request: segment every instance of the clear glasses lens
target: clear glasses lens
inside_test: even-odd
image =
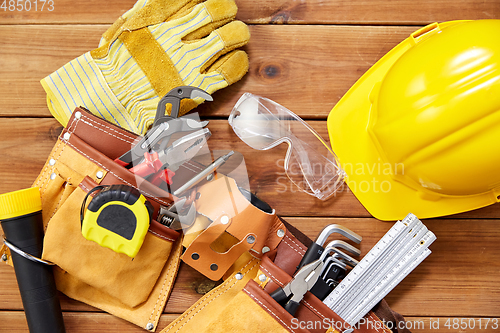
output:
[[[299,117],[284,107],[268,99],[248,93],[245,93],[236,104],[229,118],[229,122],[240,139],[253,148],[259,150],[266,150],[274,147],[281,143],[286,142],[289,146],[284,164],[286,173],[290,180],[302,190],[323,200],[329,198],[341,186],[344,174],[337,164],[336,157],[318,133]]]
[[[247,144],[253,148],[259,150],[265,150],[275,146],[277,141],[283,137],[281,133],[282,129],[276,115],[269,111],[268,104],[268,100],[261,99],[247,93],[242,96],[233,110],[230,116],[229,121],[237,135]]]

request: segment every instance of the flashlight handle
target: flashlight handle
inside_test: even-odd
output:
[[[52,267],[27,259],[11,250],[12,259],[17,280],[30,333],[64,333],[65,329],[60,305],[53,274]],[[43,228],[41,211],[35,213],[0,221],[5,235],[5,239],[23,251],[36,257],[40,258],[42,253],[43,243]]]

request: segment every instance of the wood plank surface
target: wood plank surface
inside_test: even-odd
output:
[[[495,333],[499,331],[500,327],[500,318],[479,318],[473,317],[469,318],[463,317],[406,317],[406,322],[405,326],[414,333],[426,333],[430,332],[435,333],[448,333],[452,332],[469,333]]]
[[[420,1],[404,0],[397,1],[385,0],[360,0],[356,1],[336,0],[327,1],[317,0],[281,0],[277,1],[267,0],[246,1],[242,0],[236,0],[239,10],[236,18],[247,23],[259,24],[274,23],[303,24],[381,24],[418,25],[441,21],[464,19],[479,19],[498,18],[500,11],[500,3],[495,0],[486,0],[482,1],[472,0],[424,0]],[[29,5],[23,0],[23,5],[16,8],[8,6],[7,0],[7,9],[0,9],[0,24],[31,24],[36,23],[65,24],[112,23],[136,2],[132,0],[117,0],[104,2],[97,0],[54,0],[53,5],[47,0],[45,6],[42,11],[41,5],[42,1],[38,0],[39,5],[35,11],[35,0],[28,0],[32,5],[29,11]]]
[[[393,224],[373,219],[347,187],[341,188],[334,198],[323,202],[299,191],[288,179],[282,167],[286,149],[285,144],[265,152],[251,149],[236,136],[227,122],[228,115],[241,94],[249,92],[273,99],[301,116],[327,140],[326,118],[333,107],[363,73],[412,32],[429,23],[463,19],[500,19],[500,0],[259,0],[251,1],[235,0],[239,8],[237,18],[249,24],[252,40],[243,48],[250,56],[250,72],[239,82],[214,94],[214,102],[204,104],[196,109],[204,119],[210,120],[209,127],[213,134],[208,143],[212,150],[236,150],[244,156],[251,190],[270,205],[289,222],[313,239],[329,223],[339,223],[362,235],[361,252],[365,255]],[[10,1],[0,0],[0,155],[0,193],[29,187],[41,169],[62,128],[52,117],[46,106],[46,95],[38,81],[74,58],[96,47],[102,34],[120,15],[133,6],[135,0],[98,1],[94,0],[46,0],[44,10],[34,10],[34,0],[22,0],[23,10],[9,8]],[[433,253],[385,298],[392,308],[405,316],[412,332],[458,332],[491,333],[500,331],[500,261],[496,258],[500,252],[499,203],[482,209],[423,222],[437,235],[437,240],[430,248]],[[145,332],[141,328],[61,294],[61,303],[67,332]],[[187,265],[182,263],[174,289],[160,320],[158,332],[199,299],[214,283]],[[13,268],[0,262],[0,332],[19,333],[28,331]]]
[[[406,316],[489,317],[500,316],[500,290],[498,286],[500,263],[497,259],[500,248],[498,241],[500,234],[497,221],[491,220],[480,220],[433,219],[425,221],[426,226],[437,235],[437,241],[429,247],[433,253],[386,297],[387,302],[396,311]],[[311,238],[315,238],[326,225],[334,223],[342,225],[361,235],[363,239],[359,247],[364,256],[390,228],[392,223],[378,221],[374,219],[338,218],[301,218],[285,217],[285,219]],[[165,309],[165,313],[182,313],[200,297],[200,285],[205,286],[211,282],[194,270],[183,263],[172,294]],[[12,268],[0,264],[0,275],[3,279],[0,289],[0,309],[17,310],[22,309],[20,297],[15,287],[16,285]],[[66,311],[98,311],[86,305],[62,296],[62,308]],[[341,236],[333,235],[331,239],[337,238],[347,240]]]
[[[104,331],[108,333],[118,333],[145,332],[145,330],[134,325],[126,321],[105,313],[89,313],[67,312],[63,314],[63,319],[65,324],[66,332],[77,333],[92,333]],[[28,327],[23,311],[4,311],[0,313],[0,332],[9,333],[24,333],[28,332]],[[165,328],[169,323],[175,319],[178,315],[171,315],[165,314],[160,317],[158,328]]]
[[[300,191],[287,177],[283,168],[283,163],[287,147],[285,143],[280,146],[264,152],[252,149],[240,140],[235,134],[226,120],[210,120],[208,127],[214,134],[209,140],[209,149],[233,150],[238,151],[244,156],[252,191],[277,210],[278,214],[284,216],[333,216],[356,217],[370,217],[370,215],[354,196],[347,186],[342,186],[334,197],[326,201],[321,201]],[[0,153],[3,157],[0,161],[0,194],[31,186],[45,162],[62,128],[58,122],[52,118],[5,118],[0,121]],[[500,218],[500,204],[495,204],[481,209],[453,216],[455,218]],[[320,121],[309,121],[310,125],[314,128],[326,139],[327,135],[326,123]]]
[[[500,318],[486,318],[442,317],[407,317],[405,326],[415,333],[424,333],[428,332],[439,333],[446,333],[455,332],[466,333],[470,332],[493,333],[498,332],[500,325]],[[66,326],[67,332],[78,333],[95,333],[97,328],[104,329],[110,333],[122,333],[143,332],[145,331],[132,324],[107,314],[101,313],[86,314],[70,312],[64,314],[64,321]],[[23,312],[17,312],[8,311],[4,312],[0,312],[0,321],[6,326],[0,326],[0,332],[11,333],[24,333],[28,331],[27,324]],[[165,327],[178,316],[165,314],[160,317],[158,326],[160,329]],[[453,331],[454,326],[459,328]],[[460,330],[460,325],[465,328]]]
[[[252,37],[245,49],[249,53],[250,63],[249,73],[239,82],[214,94],[214,102],[204,104],[195,109],[202,115],[208,117],[227,117],[239,97],[245,92],[250,92],[267,97],[281,104],[306,119],[325,119],[333,107],[348,90],[373,64],[416,29],[415,27],[395,27],[379,26],[373,27],[351,26],[280,26],[260,25],[250,27]],[[45,93],[39,81],[74,58],[96,47],[101,33],[105,30],[105,26],[0,26],[0,36],[4,36],[4,46],[0,50],[0,98],[3,102],[0,106],[0,116],[32,116],[49,117]],[[23,44],[19,45],[18,40],[23,40]]]
[[[267,97],[289,108],[303,118],[314,119],[325,119],[333,107],[362,74],[393,47],[406,38],[418,28],[412,27],[392,27],[328,26],[281,26],[259,25],[250,27],[251,39],[245,50],[249,53],[250,65],[249,73],[239,82],[214,94],[214,103],[205,103],[196,110],[206,117],[227,117],[239,97],[245,92],[250,92]],[[0,26],[0,36],[3,36],[3,46],[0,50],[0,101],[0,116],[50,116],[46,104],[45,93],[39,81],[71,60],[96,47],[105,26],[97,25],[38,26],[28,25],[26,26]]]

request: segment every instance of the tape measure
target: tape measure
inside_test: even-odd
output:
[[[81,216],[82,234],[87,240],[93,241],[104,247],[108,248],[116,252],[125,254],[132,258],[136,256],[143,242],[149,227],[153,211],[151,203],[136,189],[130,186],[124,185],[113,185],[109,186],[98,186],[88,192],[82,204],[80,218]],[[101,191],[93,197],[86,210],[85,207],[88,196],[97,191]]]

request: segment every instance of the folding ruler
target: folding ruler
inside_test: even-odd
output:
[[[410,214],[402,221],[398,221],[394,225],[326,298],[323,302],[350,325],[353,326],[431,253],[428,247],[437,238],[415,215]]]

